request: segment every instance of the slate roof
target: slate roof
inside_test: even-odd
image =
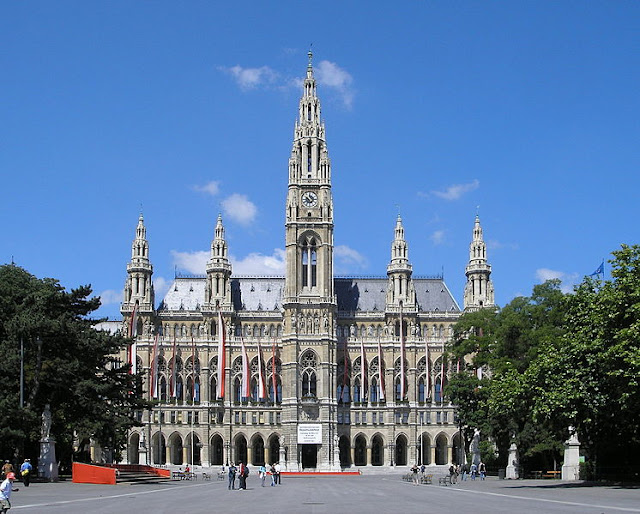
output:
[[[232,299],[235,311],[281,311],[285,278],[281,277],[237,277],[231,279]],[[385,311],[387,278],[334,278],[335,290],[338,302],[338,311]],[[165,311],[198,311],[204,301],[205,279],[201,277],[176,277],[159,308]],[[460,312],[460,308],[442,278],[413,278],[420,312]]]

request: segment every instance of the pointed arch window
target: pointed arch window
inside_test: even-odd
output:
[[[302,283],[303,287],[317,287],[317,243],[315,238],[312,238],[304,241],[302,247]]]

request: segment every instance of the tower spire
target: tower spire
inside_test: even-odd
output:
[[[408,256],[408,245],[405,239],[405,234],[401,216],[398,214],[394,231],[394,239],[391,246],[391,259],[387,269],[388,280],[387,299],[387,307],[398,307],[402,302],[403,308],[411,308],[416,306],[415,291],[411,278],[412,274],[412,266],[409,261]]]
[[[467,281],[464,292],[464,308],[468,311],[495,307],[493,285],[490,279],[491,271],[491,265],[487,263],[486,246],[483,237],[483,232],[478,213],[476,214],[472,236],[472,240],[469,249],[469,262],[465,270]]]
[[[227,310],[231,308],[231,293],[230,278],[232,270],[228,255],[228,250],[222,218],[221,214],[218,215],[214,232],[214,238],[211,243],[210,258],[207,263],[206,269],[207,277],[205,289],[205,308],[210,309],[220,308]]]
[[[123,312],[132,310],[134,305],[138,303],[138,312],[142,313],[153,311],[154,301],[154,290],[152,282],[153,267],[149,258],[149,245],[147,240],[143,214],[140,213],[135,232],[135,237],[132,243],[131,259],[127,267],[127,278],[124,291],[124,299],[122,307]]]

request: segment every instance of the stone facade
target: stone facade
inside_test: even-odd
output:
[[[279,461],[285,470],[337,470],[346,468],[405,467],[414,463],[445,467],[459,459],[460,439],[453,405],[441,396],[442,381],[456,371],[457,363],[443,362],[443,350],[461,310],[441,277],[414,277],[401,218],[397,217],[386,276],[375,278],[336,278],[333,271],[333,206],[330,162],[310,55],[289,164],[289,179],[285,218],[286,277],[234,277],[221,216],[217,218],[210,258],[202,276],[177,277],[157,309],[153,305],[152,269],[143,217],[139,219],[125,286],[122,329],[136,341],[122,359],[129,359],[146,374],[145,393],[159,402],[155,408],[139,414],[144,426],[130,433],[127,461],[177,465],[192,463],[215,467],[241,461],[254,465]],[[472,247],[477,248],[467,268],[465,307],[474,308],[494,303],[480,224],[476,217]],[[224,337],[224,353],[220,352],[220,339]],[[484,292],[474,285],[484,283]]]

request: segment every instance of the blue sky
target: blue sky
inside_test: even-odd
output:
[[[311,43],[332,164],[337,274],[385,275],[397,210],[403,217],[415,275],[442,274],[456,299],[461,302],[474,217],[479,208],[498,302],[502,306],[547,278],[560,277],[566,289],[592,271],[620,245],[638,243],[640,140],[640,2],[322,2],[240,2],[24,1],[0,3],[0,168],[2,176],[0,263],[15,262],[35,275],[57,277],[67,288],[89,283],[106,303],[97,314],[116,317],[139,211],[144,213],[159,302],[175,271],[202,272],[218,212],[222,212],[235,271],[239,274],[282,274],[287,166],[307,52]]]

